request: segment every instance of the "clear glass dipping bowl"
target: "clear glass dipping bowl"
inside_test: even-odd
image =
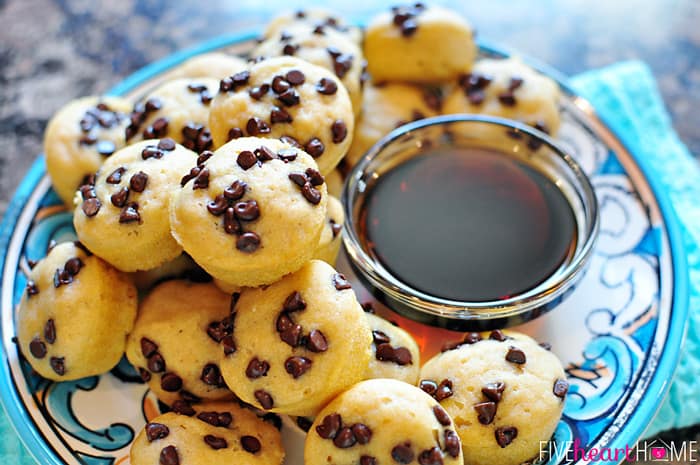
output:
[[[529,126],[510,120],[488,116],[463,114],[442,116],[422,120],[399,127],[375,144],[352,169],[346,179],[342,196],[346,219],[344,226],[344,242],[352,266],[359,277],[376,298],[393,310],[409,318],[422,323],[458,331],[482,331],[520,324],[535,318],[556,307],[583,275],[598,235],[599,221],[597,200],[589,179],[575,160],[547,135]],[[367,195],[380,176],[408,159],[423,154],[423,148],[450,147],[495,149],[535,168],[552,180],[565,196],[574,214],[578,239],[574,250],[558,269],[536,286],[506,299],[487,301],[469,301],[453,300],[427,294],[403,282],[389,271],[363,244],[359,236],[360,217]]]

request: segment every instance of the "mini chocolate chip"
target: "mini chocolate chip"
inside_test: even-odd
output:
[[[495,429],[495,435],[496,441],[501,448],[504,448],[512,443],[515,438],[517,438],[518,431],[516,427],[507,426]]]
[[[394,350],[392,346],[388,343],[382,343],[376,346],[375,356],[377,360],[384,361],[388,361],[390,362],[394,360]]]
[[[200,377],[201,381],[210,386],[222,387],[224,384],[219,368],[216,364],[210,363],[205,365],[203,369]]]
[[[499,341],[501,342],[507,340],[508,338],[502,331],[498,330],[493,330],[489,335],[489,339]]]
[[[212,215],[219,216],[223,214],[228,207],[228,202],[223,194],[218,194],[214,200],[207,203],[207,209]]]
[[[96,215],[99,211],[101,207],[101,202],[96,198],[90,198],[85,200],[82,204],[82,210],[84,214],[88,217],[92,217]]]
[[[142,337],[140,341],[140,345],[143,356],[147,358],[154,354],[158,349],[158,345],[154,342],[147,338]]]
[[[508,351],[505,357],[506,361],[516,364],[520,364],[521,365],[526,363],[526,355],[522,350],[515,347],[511,346]]]
[[[125,206],[128,199],[129,193],[129,189],[126,187],[122,187],[120,190],[110,196],[110,200],[112,204],[116,207],[121,208]]]
[[[218,413],[218,426],[223,427],[227,427],[232,423],[233,419],[232,415],[228,412],[220,412],[222,413]]]
[[[373,302],[365,302],[361,304],[362,307],[364,312],[372,314],[376,314],[376,312],[372,303]]]
[[[435,399],[439,402],[453,395],[453,390],[452,392],[453,385],[452,381],[448,379],[444,379],[437,387],[435,394]]]
[[[199,93],[207,89],[206,85],[199,83],[188,83],[187,88],[190,92],[195,93]]]
[[[173,412],[181,415],[188,416],[193,416],[196,412],[192,407],[189,402],[179,399],[174,401],[171,407]]]
[[[408,464],[414,460],[415,455],[411,447],[411,441],[407,441],[404,443],[396,446],[392,448],[391,455],[394,460],[395,461],[402,464]]]
[[[265,134],[270,133],[271,130],[268,124],[264,121],[257,117],[251,117],[247,122],[246,126],[246,130],[249,136],[256,136],[260,134]]]
[[[439,448],[435,447],[431,449],[422,451],[418,457],[418,463],[421,465],[443,465],[443,455]]]
[[[36,337],[30,342],[29,347],[30,352],[36,359],[41,359],[45,357],[47,352],[46,346],[44,342],[37,337]]]
[[[486,425],[491,424],[494,420],[497,408],[496,403],[491,401],[474,404],[474,408],[477,413],[478,419],[481,424]]]
[[[155,158],[158,159],[162,158],[164,154],[163,151],[154,146],[150,145],[145,147],[142,151],[142,158],[143,160],[147,160],[151,158]]]
[[[183,383],[181,378],[177,375],[169,372],[162,375],[161,380],[161,387],[164,391],[171,392],[176,392],[182,388]]]
[[[194,180],[193,186],[193,190],[200,189],[204,189],[208,188],[209,182],[209,178],[210,174],[209,169],[205,167],[201,169]]]
[[[147,364],[148,368],[151,372],[156,373],[164,372],[166,367],[164,357],[159,353],[153,353],[147,360]]]
[[[200,93],[200,100],[203,105],[207,105],[213,100],[213,96],[212,95],[208,90],[207,88]]]
[[[367,426],[361,423],[355,423],[351,428],[353,434],[358,444],[364,445],[370,442],[372,435],[372,430]]]
[[[401,32],[404,37],[409,37],[413,35],[417,30],[418,26],[415,20],[411,19],[408,19],[402,23],[400,27],[401,28]]]
[[[138,203],[132,202],[121,210],[119,217],[119,223],[124,224],[135,222],[140,222],[140,215],[138,211]]]
[[[553,394],[557,397],[564,399],[569,389],[569,384],[566,380],[562,379],[557,379],[553,386]]]
[[[285,44],[281,52],[285,55],[292,56],[298,51],[299,47],[299,45],[289,44]]]
[[[196,177],[200,172],[202,168],[198,166],[196,166],[191,169],[189,173],[182,177],[181,181],[180,182],[181,187],[183,187],[191,180],[196,178]]]
[[[92,185],[81,185],[79,188],[79,192],[80,192],[83,200],[85,200],[98,197],[97,196],[95,191],[95,187]]]
[[[399,366],[403,366],[412,364],[412,357],[411,353],[407,348],[403,347],[394,348],[394,353],[393,362],[399,365]]]
[[[145,102],[144,108],[146,112],[154,112],[162,108],[162,102],[157,98],[152,98]]]
[[[481,391],[483,395],[492,401],[498,403],[502,398],[502,396],[505,389],[505,383],[501,382],[496,382],[494,383],[488,383]]]
[[[333,58],[333,64],[335,73],[340,79],[344,78],[348,71],[352,68],[353,56],[348,54],[342,54]]]
[[[449,351],[454,350],[464,345],[464,342],[460,341],[451,341],[453,342],[448,342],[444,344],[441,348],[441,352],[443,353]]]
[[[352,430],[348,427],[342,427],[338,432],[333,440],[334,445],[339,448],[347,448],[351,447],[356,444],[356,439],[353,434]]]
[[[242,446],[245,451],[254,454],[261,450],[261,444],[259,440],[253,436],[247,435],[241,437],[240,441]]]
[[[228,443],[224,438],[215,436],[210,434],[203,437],[204,441],[208,446],[215,450],[226,448],[228,447]]]
[[[275,153],[271,149],[266,146],[259,146],[254,152],[258,160],[263,163],[275,159]]]
[[[54,372],[60,376],[63,376],[65,373],[65,358],[63,357],[51,357],[49,361],[50,361],[50,365]]]
[[[142,171],[140,171],[133,175],[130,180],[130,187],[132,191],[140,193],[144,191],[148,181],[148,175]]]
[[[467,98],[471,104],[476,105],[481,105],[484,101],[486,97],[485,93],[481,90],[476,90],[468,91],[467,94]]]
[[[278,332],[283,332],[294,326],[294,322],[291,319],[287,313],[283,312],[278,316],[276,323],[276,328]]]
[[[335,220],[331,219],[330,218],[329,223],[330,223],[333,237],[334,240],[342,230],[342,225],[336,223]]]
[[[298,291],[293,291],[285,300],[283,306],[283,310],[287,312],[293,312],[303,310],[308,306]]]
[[[234,86],[241,86],[247,84],[249,80],[250,76],[250,72],[246,70],[239,72],[231,76],[231,79]]]
[[[267,392],[263,390],[256,390],[254,393],[255,399],[259,402],[263,409],[269,410],[273,407],[274,403],[272,396]]]
[[[109,184],[118,184],[121,182],[121,178],[126,169],[125,167],[121,166],[114,171],[106,178],[106,182]]]
[[[374,456],[362,455],[360,459],[360,465],[377,465],[377,460]]]
[[[299,173],[290,173],[288,176],[289,179],[297,185],[297,186],[302,187],[307,183],[308,179],[308,178],[305,174]]]
[[[293,149],[282,149],[277,152],[277,157],[286,163],[293,161],[297,158],[297,151]],[[279,140],[283,140],[284,137],[289,137],[287,136],[283,136]]]
[[[159,459],[160,465],[179,465],[180,462],[177,449],[174,445],[169,445],[161,450]]]
[[[264,360],[260,361],[257,357],[253,357],[255,358],[251,359],[246,369],[246,376],[250,379],[256,379],[265,376],[267,376],[270,366],[268,362]]]
[[[39,293],[39,289],[34,281],[29,280],[28,282],[27,280],[26,290],[28,298],[32,296],[36,295]]]
[[[236,352],[237,348],[232,336],[228,335],[222,339],[221,343],[223,347],[224,353],[227,356],[232,354]]]
[[[498,95],[498,99],[503,105],[508,106],[514,106],[516,103],[516,99],[512,91],[508,91],[502,93]]]
[[[54,288],[58,288],[62,285],[67,285],[73,283],[73,275],[69,272],[65,270],[56,269],[54,276]]]
[[[298,416],[300,417],[296,417],[296,422],[297,426],[305,432],[309,431],[313,423],[309,418]]]
[[[292,325],[280,331],[280,339],[292,347],[296,347],[301,344],[302,330],[301,325],[292,323],[288,316],[287,318]],[[280,325],[280,320],[278,317],[278,325]]]
[[[270,115],[270,120],[272,124],[281,123],[291,123],[293,120],[292,116],[287,112],[285,110],[275,106],[272,109]]]
[[[327,78],[321,78],[316,85],[316,89],[318,93],[325,95],[332,95],[336,93],[338,88],[336,83],[333,79]]]
[[[170,431],[166,425],[159,423],[152,422],[146,424],[145,430],[148,441],[152,442],[156,440],[162,439],[168,436]]]
[[[341,120],[336,120],[331,126],[332,139],[334,143],[338,144],[342,142],[346,138],[347,134],[347,127],[345,123]]]
[[[139,367],[138,370],[140,376],[143,381],[146,382],[150,381],[151,377],[151,375],[149,371],[141,367]]]
[[[312,362],[311,360],[305,357],[297,356],[293,356],[288,358],[285,362],[285,369],[287,373],[291,374],[294,379],[298,378],[311,368]]]
[[[444,449],[450,456],[454,458],[458,457],[461,451],[461,447],[459,437],[454,431],[450,430],[444,430]]]
[[[316,431],[319,436],[324,439],[334,439],[337,435],[341,427],[342,423],[342,419],[340,415],[336,413],[332,413],[323,418],[322,422],[316,426]]]
[[[524,82],[523,78],[522,78],[518,76],[512,76],[510,80],[508,87],[508,90],[513,91],[520,87],[523,83]]]
[[[157,147],[158,149],[167,151],[171,151],[175,149],[176,147],[176,142],[171,138],[163,138],[158,142]]]
[[[48,319],[44,327],[44,337],[49,344],[54,344],[56,339],[56,331],[55,324],[53,319]]]
[[[99,154],[103,156],[110,156],[115,152],[116,148],[115,144],[109,140],[101,140],[97,142],[96,149]]]
[[[435,405],[432,410],[436,418],[440,424],[444,426],[448,426],[451,424],[451,420],[447,412],[439,405]]]
[[[310,203],[316,205],[320,203],[322,196],[321,192],[313,186],[310,182],[306,182],[302,187],[301,192],[303,197]]]
[[[237,163],[243,170],[247,170],[253,166],[258,162],[257,158],[253,152],[248,150],[244,150],[239,153],[237,157]]]
[[[352,289],[350,284],[342,273],[335,273],[332,278],[332,282],[336,290],[340,291],[343,290]]]
[[[326,339],[323,333],[319,330],[314,329],[309,333],[307,343],[306,341],[306,346],[310,351],[318,353],[319,352],[325,352],[328,348],[328,344]]]
[[[480,334],[475,332],[466,333],[462,341],[465,344],[473,344],[478,342],[482,340],[482,338]]]
[[[224,190],[223,195],[226,199],[233,201],[239,200],[245,193],[247,187],[246,183],[242,181],[236,180],[228,187]]]
[[[261,241],[259,236],[253,232],[245,232],[237,239],[236,244],[236,248],[241,251],[247,253],[251,253],[257,250],[260,246]]]
[[[240,128],[235,127],[230,129],[227,134],[227,139],[228,141],[242,137],[243,137],[244,134],[242,129]]]
[[[286,106],[292,106],[297,105],[300,101],[300,95],[294,88],[290,88],[278,95],[278,99]]]
[[[383,332],[379,330],[373,330],[372,333],[373,338],[373,342],[377,345],[381,344],[390,343],[390,337]]]
[[[542,342],[538,344],[540,345],[539,346],[543,348],[548,351],[550,351],[552,348],[551,344],[546,342]]]
[[[303,84],[305,81],[305,76],[303,72],[296,69],[292,69],[286,73],[285,77],[286,81],[290,83],[293,86],[297,86]]]
[[[270,88],[269,84],[262,84],[262,85],[258,87],[254,87],[249,90],[249,94],[252,98],[256,100],[260,100],[264,95],[268,93]]]
[[[313,186],[318,186],[324,184],[325,179],[320,172],[312,168],[308,168],[304,171],[306,176]]]
[[[197,159],[197,164],[198,166],[203,165],[212,155],[213,157],[213,152],[208,150],[205,150],[200,153]]]
[[[84,265],[80,258],[75,257],[66,261],[64,265],[64,270],[72,276],[76,276]]]
[[[438,388],[438,384],[434,381],[433,380],[425,379],[426,380],[421,380],[418,387],[428,394],[432,396],[436,394]]]
[[[256,200],[250,200],[238,202],[233,206],[235,213],[236,218],[242,221],[253,221],[257,219],[260,215],[260,211]]]
[[[281,76],[278,75],[273,78],[271,88],[275,93],[280,94],[286,91],[291,87],[289,82],[288,82]]]

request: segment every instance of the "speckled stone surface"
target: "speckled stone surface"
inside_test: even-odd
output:
[[[103,92],[137,69],[175,51],[223,34],[259,28],[278,10],[318,4],[330,7],[349,17],[361,19],[395,2],[360,0],[345,2],[333,0],[299,2],[276,0],[213,0],[207,1],[126,0],[112,1],[82,0],[0,0],[0,217],[24,174],[41,150],[42,133],[47,121],[56,110],[75,97]],[[646,61],[652,69],[681,138],[696,156],[700,153],[700,25],[700,3],[696,0],[538,0],[470,0],[463,2],[434,1],[461,11],[474,24],[482,38],[521,52],[571,75],[621,60],[637,58]],[[687,430],[663,436],[666,440],[698,438],[698,430]]]

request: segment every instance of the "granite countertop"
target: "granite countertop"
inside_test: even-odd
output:
[[[221,0],[200,1],[130,0],[0,0],[0,179],[0,217],[4,214],[10,198],[24,175],[41,150],[42,134],[47,121],[56,110],[73,98],[105,91],[139,68],[171,53],[219,35],[262,26],[277,10],[322,5],[354,18],[365,17],[395,2],[364,0],[343,1]],[[483,39],[517,49],[570,75],[625,59],[645,60],[652,69],[681,138],[697,157],[700,151],[700,79],[700,2],[693,0],[664,1],[660,0],[547,0],[514,2],[510,0],[471,0],[467,2],[434,1],[461,11],[474,24]],[[677,439],[694,438],[698,432],[691,429],[670,436]]]

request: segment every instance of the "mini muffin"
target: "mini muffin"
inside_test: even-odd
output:
[[[378,86],[372,85],[366,86],[363,98],[363,111],[357,122],[351,146],[345,160],[351,166],[355,165],[364,155],[366,151],[380,139],[399,126],[410,122],[437,115],[441,104],[441,90],[437,88],[425,88],[415,85],[399,83],[389,83]]]
[[[445,113],[476,113],[492,115],[521,121],[551,135],[556,135],[560,125],[560,118],[558,104],[560,93],[558,85],[550,78],[539,73],[516,58],[507,59],[485,59],[477,61],[470,73],[459,77],[457,85],[445,101],[444,107]]]
[[[348,150],[354,128],[354,117],[351,103],[345,88],[333,72],[294,57],[278,57],[265,60],[253,65],[249,71],[238,73],[221,81],[219,92],[212,103],[209,123],[215,146],[219,147],[228,141],[245,135],[282,139],[286,142],[302,148],[315,159],[322,175],[333,169]]]
[[[212,78],[183,78],[165,82],[149,94],[140,102],[136,104],[130,116],[131,123],[126,130],[127,142],[132,143],[140,140],[169,137],[185,147],[198,153],[211,149],[212,143],[211,133],[207,127],[211,102],[218,88],[219,81]]]
[[[541,443],[550,439],[562,414],[568,384],[560,362],[557,357],[526,335],[510,332],[493,331],[489,334],[469,333],[461,344],[448,346],[447,350],[428,361],[422,368],[420,386],[436,398],[454,420],[456,430],[462,441],[465,464],[484,465],[490,464],[515,465],[528,462],[538,457]]]
[[[326,220],[316,251],[314,255],[314,259],[322,260],[334,267],[339,252],[342,239],[341,235],[344,218],[343,207],[339,200],[329,195]]]
[[[361,45],[363,36],[362,29],[358,27],[349,25],[339,16],[324,8],[309,8],[304,10],[290,11],[281,14],[272,19],[268,24],[264,33],[265,38],[273,37],[282,33],[288,29],[303,26],[316,30],[324,31],[330,29],[342,34],[359,46]]]
[[[168,261],[157,267],[149,270],[130,273],[129,275],[139,291],[147,291],[156,285],[167,280],[187,277],[202,282],[210,281],[212,279],[207,279],[207,275],[188,255],[183,253],[172,260]]]
[[[51,178],[53,188],[64,203],[72,207],[75,193],[87,176],[95,173],[106,159],[125,145],[125,129],[129,124],[129,113],[132,105],[127,101],[117,97],[85,97],[71,102],[58,111],[49,121],[44,138],[44,148],[48,173]]]
[[[362,379],[370,355],[371,333],[362,309],[346,279],[325,262],[312,260],[298,271],[267,287],[243,290],[235,308],[236,313],[231,339],[224,343],[224,357],[220,364],[223,378],[240,399],[264,410],[292,415],[312,416],[336,395]]]
[[[364,52],[367,60],[369,73],[375,82],[392,81],[402,81],[428,83],[444,82],[454,78],[470,69],[476,56],[477,51],[472,28],[466,20],[455,12],[441,7],[417,3],[412,6],[393,7],[390,12],[381,13],[374,18],[367,27]]]
[[[340,465],[353,465],[402,464],[417,463],[423,465],[463,465],[463,460],[459,438],[453,429],[451,418],[436,401],[416,387],[400,381],[388,379],[374,379],[359,383],[337,397],[319,413],[306,437],[304,456],[306,465],[325,465],[329,463]]]
[[[18,342],[20,349],[34,370],[45,378],[57,381],[74,380],[107,372],[118,363],[124,351],[127,336],[133,326],[137,308],[137,291],[126,275],[90,253],[81,244],[69,242],[60,244],[51,249],[47,256],[38,262],[28,275],[27,287],[21,301],[16,318]]]
[[[311,258],[319,241],[326,215],[327,195],[325,184],[313,159],[302,150],[275,139],[241,138],[226,144],[192,170],[182,181],[183,187],[174,195],[170,213],[172,233],[188,254],[212,276],[230,285],[241,286],[256,286],[273,283],[286,274],[297,270]]]
[[[182,254],[182,249],[171,235],[168,214],[171,193],[178,188],[181,178],[196,163],[197,154],[177,144],[171,139],[166,139],[143,141],[123,148],[107,160],[93,178],[80,188],[80,194],[76,195],[77,205],[74,214],[74,224],[78,237],[90,250],[122,271],[135,271],[152,269]]]
[[[130,465],[201,465],[224,464],[281,465],[284,457],[284,452],[279,431],[272,425],[259,418],[251,411],[229,402],[208,402],[199,404],[180,414],[172,412],[163,414],[149,421],[136,437],[131,446],[130,457]]]
[[[372,345],[372,354],[365,375],[365,379],[382,378],[391,378],[415,385],[418,380],[420,372],[420,353],[418,345],[410,334],[401,328],[378,316],[370,313],[365,313],[372,331],[373,340]]]
[[[201,78],[214,79],[218,81],[237,72],[241,71],[247,68],[247,64],[245,60],[239,57],[219,52],[210,52],[193,57],[187,60],[175,68],[169,75],[172,79],[181,78],[197,79]],[[216,90],[216,87],[211,90]]]
[[[231,294],[222,293],[213,283],[195,283],[184,280],[171,280],[156,286],[140,304],[138,317],[127,342],[126,353],[128,360],[139,372],[159,400],[171,406],[178,400],[189,402],[232,398],[232,394],[223,381],[218,364],[220,356],[219,343],[222,338],[219,328],[230,315]]]
[[[307,26],[286,27],[280,34],[271,36],[258,45],[251,53],[251,57],[276,57],[286,55],[291,55],[322,67],[334,73],[347,89],[355,115],[359,114],[362,100],[363,72],[366,64],[360,47],[346,36],[336,31],[332,28],[322,26],[312,27]]]

